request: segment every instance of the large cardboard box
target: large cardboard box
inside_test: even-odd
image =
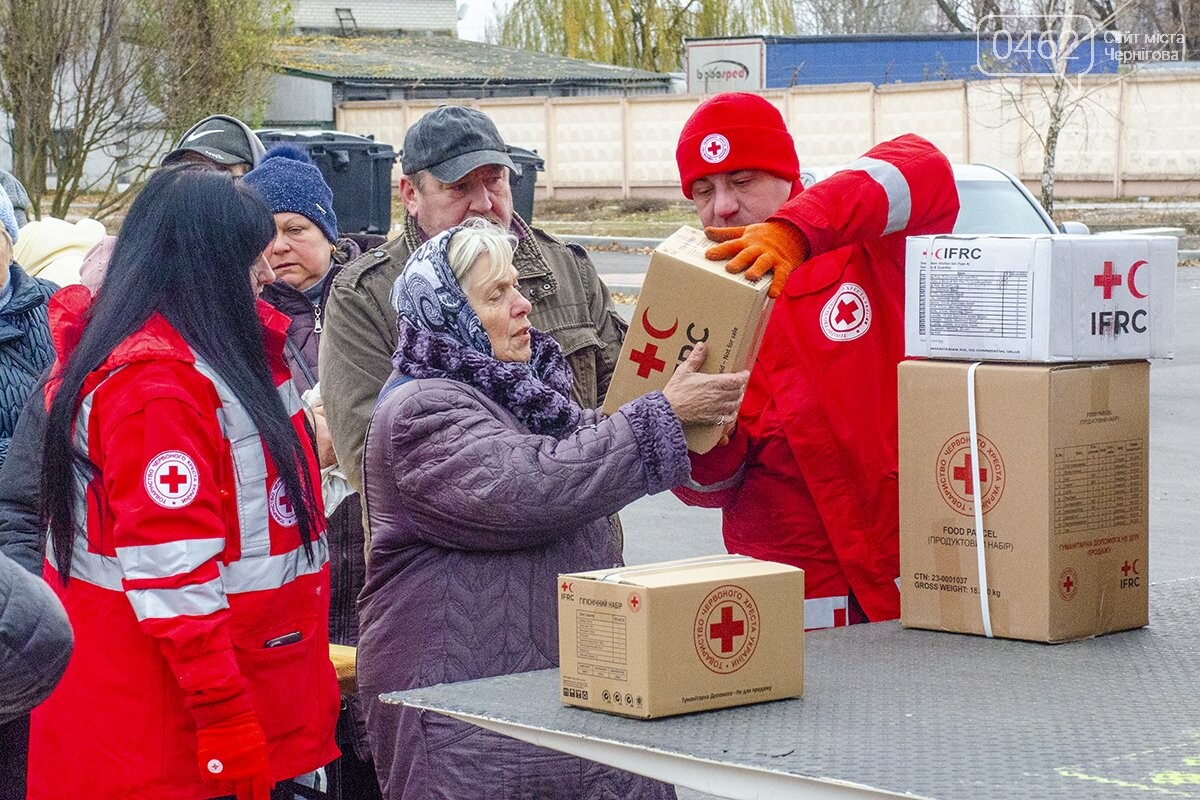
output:
[[[711,374],[736,372],[750,367],[757,353],[774,302],[767,297],[770,281],[765,279],[753,284],[742,275],[725,272],[725,261],[709,261],[703,252],[714,244],[698,229],[685,226],[660,244],[653,254],[603,407],[604,414],[612,414],[624,403],[665,386],[676,365],[688,357],[697,343],[706,342],[710,351],[702,371]],[[719,426],[687,426],[684,433],[690,450],[703,454],[716,445],[723,431]]]
[[[724,555],[564,575],[559,577],[559,623],[562,703],[631,717],[650,718],[797,696],[803,693],[804,572],[794,567],[735,555]]]
[[[1174,237],[1046,235],[1030,236],[920,236],[907,239],[905,341],[907,355],[957,359],[1053,362],[1157,358],[1173,356],[1177,241]]]
[[[1148,364],[1144,362],[1056,365],[981,364],[975,372],[978,460],[971,459],[967,401],[968,363],[907,360],[899,366],[900,549],[902,618],[904,626],[983,634],[974,509],[976,496],[980,499],[990,618],[994,636],[1052,642],[1078,639],[1148,624]],[[972,470],[978,473],[979,491],[975,494]]]

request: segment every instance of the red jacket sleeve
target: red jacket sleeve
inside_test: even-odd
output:
[[[844,246],[872,241],[884,237],[887,245],[898,249],[902,263],[905,236],[950,232],[957,217],[959,204],[952,168],[945,155],[927,140],[912,134],[907,134],[876,146],[846,168],[804,190],[783,206],[771,219],[787,221],[798,227],[808,240],[812,257]]]
[[[688,481],[672,490],[675,495],[687,505],[709,508],[724,508],[733,501],[741,484],[744,471],[744,463],[748,448],[748,437],[740,425],[734,432],[726,445],[718,445],[704,454],[688,453],[691,464],[691,475]]]
[[[123,574],[122,586],[143,631],[157,641],[185,696],[185,701],[199,728],[254,708],[235,657],[230,632],[228,603],[218,564],[227,546],[220,479],[223,454],[222,440],[215,414],[203,410],[182,388],[158,386],[155,395],[118,420],[106,431],[103,482],[113,516],[113,543]]]

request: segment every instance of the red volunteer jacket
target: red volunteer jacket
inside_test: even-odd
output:
[[[122,343],[88,379],[76,425],[76,440],[97,468],[96,476],[77,493],[78,516],[87,520],[76,541],[69,583],[63,588],[49,549],[43,571],[66,608],[76,634],[75,650],[60,686],[32,716],[28,797],[38,800],[66,798],[188,800],[231,794],[234,787],[201,774],[195,730],[252,708],[265,731],[273,775],[278,780],[306,773],[335,759],[334,730],[340,697],[327,646],[329,571],[324,533],[312,543],[313,559],[302,548],[294,512],[250,417],[229,389],[160,315]],[[273,374],[298,433],[303,436],[303,412],[281,353],[289,319],[260,303]],[[52,298],[50,316],[59,359],[65,359],[78,337],[80,318],[91,299],[85,287],[68,287]],[[314,456],[308,468],[314,487],[321,485]],[[47,403],[58,386],[47,387]]]
[[[729,551],[800,566],[806,570],[806,628],[846,625],[851,590],[870,621],[899,616],[897,384],[895,367],[902,358],[905,236],[950,232],[958,214],[958,198],[950,163],[931,143],[912,134],[879,144],[847,168],[799,193],[772,217],[797,225],[809,241],[812,257],[791,275],[772,313],[730,444],[692,457],[692,481],[675,493],[688,504],[723,508],[723,533]]]

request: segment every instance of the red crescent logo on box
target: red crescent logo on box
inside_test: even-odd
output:
[[[185,507],[194,500],[198,492],[199,484],[198,471],[194,462],[188,455],[180,451],[171,450],[162,452],[149,461],[144,474],[144,487],[150,498],[157,504],[165,508],[174,509]]]
[[[277,476],[270,491],[268,504],[271,517],[280,525],[287,527],[296,526],[298,518],[294,507],[286,495],[286,487],[281,478]]]
[[[1005,487],[1006,473],[1002,457],[993,442],[981,435],[977,436],[980,463],[976,466],[972,460],[969,432],[963,431],[951,437],[938,451],[935,477],[943,499],[951,509],[965,516],[974,516],[974,486],[972,474],[973,468],[978,470],[982,511],[987,514],[999,502]]]
[[[869,330],[872,319],[871,305],[865,291],[856,283],[843,283],[834,293],[820,313],[820,322],[823,333],[830,341],[841,342],[850,341],[861,337]]]
[[[750,660],[756,650],[760,635],[760,621],[758,608],[752,596],[741,586],[727,584],[716,588],[707,595],[698,608],[693,627],[694,644],[698,656],[706,668],[715,673],[726,674],[738,671]]]
[[[658,346],[652,342],[647,342],[640,350],[631,348],[628,356],[630,361],[638,365],[637,373],[640,378],[649,378],[652,372],[665,372],[668,362],[659,357]],[[676,332],[679,326],[678,317],[674,320],[670,328],[660,329],[653,326],[650,322],[647,307],[641,316],[641,325],[643,329],[651,338],[662,340],[671,338]]]

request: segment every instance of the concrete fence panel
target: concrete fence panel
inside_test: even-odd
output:
[[[1042,145],[1038,133],[1045,131],[1049,108],[1046,79],[1008,79],[971,82],[944,81],[876,87],[868,83],[797,87],[762,92],[781,111],[793,135],[802,165],[829,166],[849,162],[878,142],[911,130],[933,140],[954,161],[987,163],[1009,170],[1035,187],[1042,171]],[[1137,73],[1122,77],[1092,76],[1076,81],[1067,98],[1071,113],[1060,134],[1056,170],[1060,196],[1200,195],[1200,76],[1183,73]],[[637,97],[515,98],[466,101],[491,116],[509,143],[537,151],[547,162],[537,185],[542,196],[679,197],[674,148],[683,123],[703,97],[682,94]],[[371,134],[400,148],[406,128],[440,101],[423,100],[402,102],[348,102],[339,107],[336,122],[340,130]]]

